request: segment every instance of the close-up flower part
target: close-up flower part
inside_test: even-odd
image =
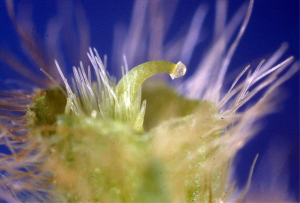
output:
[[[1,76],[0,104],[0,202],[203,202],[207,203],[240,202],[297,202],[299,197],[294,188],[287,192],[272,180],[272,186],[262,185],[262,193],[255,192],[257,168],[267,171],[266,162],[276,171],[289,152],[287,148],[274,148],[270,153],[277,149],[276,162],[269,154],[262,156],[254,151],[243,174],[247,178],[243,185],[239,184],[237,159],[240,153],[264,127],[261,121],[277,110],[284,97],[282,85],[299,72],[299,60],[293,56],[284,55],[288,45],[284,43],[273,53],[248,64],[228,75],[234,56],[253,14],[255,3],[251,0],[238,8],[233,14],[229,13],[230,1],[217,0],[215,6],[213,35],[209,36],[203,29],[209,10],[207,4],[198,4],[190,22],[184,23],[182,28],[168,39],[168,28],[174,33],[172,20],[178,11],[183,12],[185,7],[190,4],[195,7],[192,2],[148,0],[129,2],[114,1],[108,12],[118,13],[118,8],[132,3],[132,16],[128,26],[116,23],[114,30],[111,64],[106,55],[99,57],[103,51],[101,47],[96,49],[90,41],[89,25],[87,11],[97,4],[105,8],[104,2],[85,2],[74,1],[58,2],[55,9],[46,3],[50,15],[40,29],[31,15],[36,7],[45,5],[34,1],[26,5],[12,0],[6,0],[2,10],[21,43],[22,54],[17,50],[0,48],[1,65],[16,71],[25,79],[10,81],[10,76]],[[194,56],[205,37],[211,40],[206,50],[201,52],[202,58],[195,63]],[[46,36],[45,43],[38,40],[39,29],[43,30]],[[74,66],[72,75],[68,66],[74,61],[79,67]],[[51,11],[59,10],[55,17]],[[273,179],[278,180],[283,176],[278,175]]]

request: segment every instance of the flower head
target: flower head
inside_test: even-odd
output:
[[[247,7],[242,7],[227,24],[224,20],[227,3],[222,1],[217,2],[216,26],[214,40],[192,76],[185,80],[178,79],[175,89],[163,82],[145,82],[143,89],[139,88],[147,78],[158,73],[168,73],[172,79],[183,76],[187,69],[180,61],[176,64],[155,59],[162,58],[169,61],[182,60],[188,67],[198,40],[199,31],[196,25],[202,25],[207,9],[201,5],[195,14],[187,34],[164,47],[164,23],[168,21],[162,15],[163,7],[155,7],[152,1],[137,1],[134,6],[133,19],[127,34],[123,41],[118,43],[116,47],[124,52],[122,73],[122,77],[117,84],[115,77],[108,75],[106,56],[103,62],[95,49],[87,54],[94,70],[94,76],[90,67],[85,68],[82,61],[79,68],[73,67],[74,79],[68,80],[63,71],[60,60],[55,61],[57,72],[47,67],[45,59],[39,55],[39,50],[15,16],[12,1],[7,0],[8,13],[30,54],[36,61],[39,67],[53,83],[36,80],[41,86],[29,91],[2,91],[1,106],[1,144],[4,148],[0,161],[2,200],[11,201],[28,199],[34,201],[74,201],[167,202],[211,202],[242,201],[249,187],[257,155],[253,160],[247,184],[240,192],[235,185],[230,174],[232,162],[236,154],[257,131],[260,127],[257,121],[274,110],[278,93],[278,87],[298,71],[298,64],[293,57],[277,62],[287,45],[283,45],[268,60],[261,60],[256,67],[246,66],[232,83],[231,87],[224,92],[225,76],[234,53],[248,24],[253,7],[253,0]],[[144,54],[148,54],[148,60],[128,71]],[[145,33],[142,26],[149,13],[150,31]],[[59,22],[51,31],[59,30]],[[117,32],[116,42],[121,34]],[[260,99],[255,101],[257,94]]]

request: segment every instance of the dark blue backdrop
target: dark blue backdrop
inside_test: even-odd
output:
[[[278,113],[268,116],[265,128],[252,140],[247,145],[238,156],[236,162],[237,166],[238,182],[239,185],[244,184],[247,178],[248,172],[256,153],[261,154],[256,166],[258,166],[262,163],[262,157],[266,154],[272,154],[271,157],[275,159],[284,159],[284,164],[283,168],[287,171],[278,171],[278,176],[283,176],[288,173],[287,179],[289,184],[288,189],[295,201],[299,201],[299,76],[297,73],[287,82],[283,85],[283,89],[287,92],[289,96],[282,104],[282,110]],[[283,58],[293,55],[299,60],[299,0],[256,0],[254,3],[254,9],[249,24],[230,65],[230,71],[241,67],[250,62],[263,57],[267,57],[279,47],[282,42],[289,42],[289,48]],[[131,13],[133,6],[133,1],[129,0],[123,1],[118,0],[102,1],[83,0],[81,1],[74,1],[72,6],[69,1],[62,1],[62,6],[66,11],[66,15],[68,15],[67,9],[74,9],[74,5],[78,3],[82,4],[86,14],[90,29],[90,46],[96,47],[101,56],[108,54],[108,67],[112,63],[111,59],[113,39],[113,32],[115,24],[120,22],[128,25],[130,21]],[[32,31],[37,40],[43,41],[46,36],[46,26],[50,18],[54,16],[57,12],[57,5],[54,1],[28,0],[19,0],[15,2],[18,16],[25,9],[31,10],[34,27]],[[21,62],[27,63],[28,60],[25,55],[21,53],[22,49],[19,38],[15,31],[6,11],[5,5],[1,0],[0,7],[0,49],[4,52],[8,52],[13,53],[21,59]],[[202,2],[194,0],[182,0],[179,3],[168,35],[181,28],[183,24],[189,23],[193,15],[197,8]],[[10,69],[2,60],[0,63],[1,86],[3,86],[3,82],[8,79],[26,79]],[[206,1],[210,8],[205,22],[204,27],[211,31],[214,13],[214,4]],[[63,56],[66,60],[66,66],[78,65],[80,58],[76,58],[75,61],[70,59],[73,53],[62,49]],[[229,17],[242,5],[241,0],[233,0],[229,2]],[[264,180],[265,173],[255,170],[256,176],[254,176],[255,185],[252,187],[258,187]],[[288,149],[287,156],[282,158],[280,153],[282,149]],[[192,69],[196,61],[192,61],[192,65],[188,68]],[[73,47],[76,54],[76,43]],[[70,32],[70,37],[74,34]],[[202,48],[199,47],[200,53]],[[270,164],[266,162],[262,164]]]

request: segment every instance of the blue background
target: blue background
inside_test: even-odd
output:
[[[266,117],[265,127],[240,152],[235,162],[238,176],[238,185],[242,186],[247,179],[249,169],[256,154],[260,154],[257,165],[270,163],[266,162],[262,163],[264,155],[269,154],[272,159],[283,159],[283,169],[278,169],[278,176],[283,177],[287,173],[288,186],[287,191],[295,201],[299,202],[299,77],[298,73],[282,86],[288,97],[280,106],[282,110],[278,113],[273,114]],[[250,21],[230,65],[230,72],[249,63],[255,63],[265,57],[269,57],[283,42],[289,42],[289,47],[282,60],[292,55],[299,61],[299,0],[266,0],[262,1],[256,0]],[[100,55],[108,54],[108,68],[113,64],[112,57],[113,34],[116,23],[129,25],[134,2],[130,0],[120,1],[121,0],[99,1],[86,0],[84,1],[60,1],[63,9],[71,11],[75,10],[75,5],[81,4],[84,9],[90,29],[90,46],[97,48]],[[20,10],[31,9],[34,28],[31,32],[42,46],[47,35],[46,27],[51,17],[57,14],[57,3],[53,1],[30,0],[20,0],[15,2],[18,17]],[[22,63],[26,64],[38,75],[42,75],[34,64],[30,63],[27,56],[22,53],[23,48],[6,11],[5,5],[1,0],[0,7],[0,49],[2,53],[14,53]],[[167,36],[171,38],[173,33],[181,29],[183,25],[189,23],[198,6],[204,2],[193,0],[181,0],[178,5],[174,18]],[[30,81],[9,68],[3,59],[0,63],[1,87],[6,88],[5,82],[9,79],[21,80],[30,83]],[[66,67],[77,66],[80,59],[75,43],[70,49],[62,49]],[[204,0],[209,7],[209,11],[204,24],[207,33],[211,33],[213,28],[215,4]],[[256,166],[253,187],[259,187],[269,174],[259,171]],[[231,0],[228,6],[229,18],[242,4],[240,0]],[[192,73],[200,56],[196,54],[193,58],[188,75]],[[205,41],[196,48],[199,54],[203,53],[208,43]],[[285,156],[281,154],[281,149],[289,149]],[[72,38],[75,34],[71,32],[68,37]],[[39,51],[43,52],[43,45]],[[64,46],[68,46],[67,42]]]

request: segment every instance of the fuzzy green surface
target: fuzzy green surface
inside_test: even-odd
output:
[[[50,125],[55,123],[56,121],[56,116],[64,113],[66,104],[66,98],[62,92],[57,88],[56,89],[40,90],[38,94],[36,95],[35,96],[34,101],[31,105],[29,112],[29,113],[33,114],[31,116],[35,117],[34,122],[38,125],[48,124]]]
[[[56,90],[47,91],[46,95],[38,96],[33,109],[36,115],[35,120],[40,115],[45,115],[46,119],[44,118],[31,128],[32,133],[40,135],[49,148],[49,154],[45,167],[52,171],[54,187],[58,188],[65,201],[70,202],[77,201],[110,202],[161,202],[184,201],[191,202],[195,201],[210,202],[215,195],[222,182],[222,173],[224,173],[224,162],[215,162],[207,164],[209,156],[220,149],[219,145],[211,147],[209,143],[219,138],[220,132],[214,132],[206,137],[200,137],[217,124],[224,125],[211,117],[216,113],[211,103],[204,101],[200,102],[183,98],[166,85],[162,84],[155,85],[147,84],[143,89],[143,99],[147,99],[148,104],[145,117],[146,132],[142,134],[136,132],[130,125],[115,120],[92,118],[93,117],[60,114],[63,109],[52,111],[62,95],[56,94]],[[52,130],[47,133],[45,126]],[[202,125],[192,125],[196,122]],[[52,120],[49,122],[49,115]],[[51,95],[51,99],[46,98]]]

